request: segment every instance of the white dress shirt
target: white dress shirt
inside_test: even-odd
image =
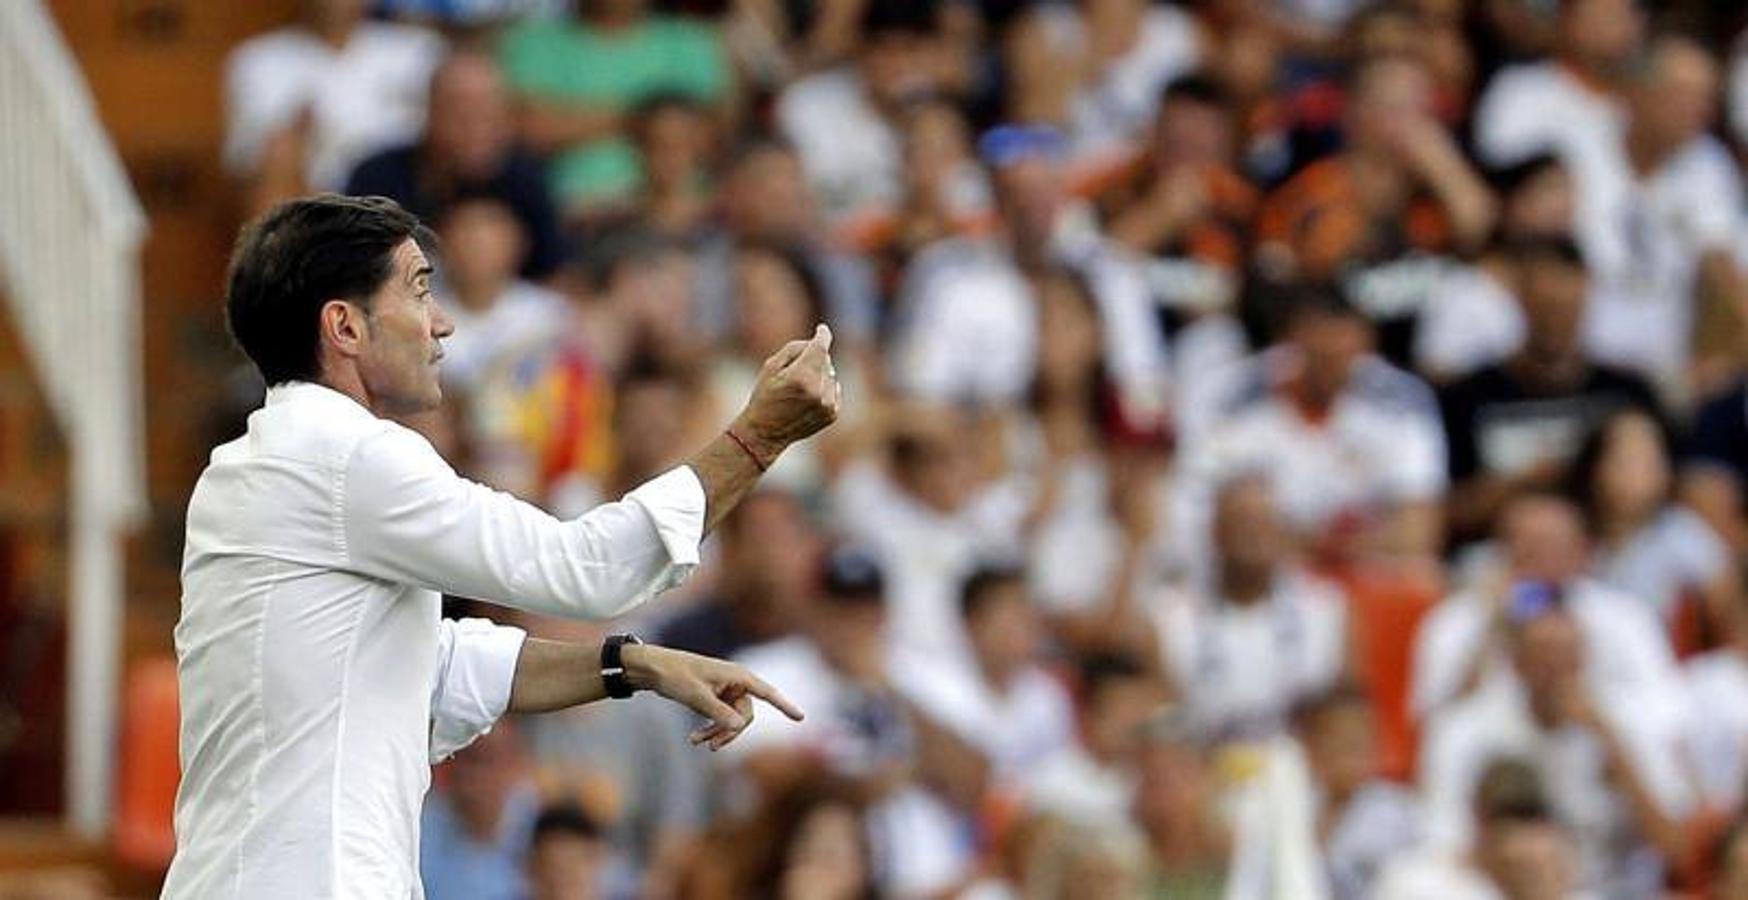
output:
[[[241,438],[215,449],[189,503],[181,613],[175,633],[181,696],[181,782],[174,816],[179,846],[162,895],[167,898],[416,898],[423,895],[418,876],[418,817],[431,766],[485,732],[506,708],[523,634],[479,620],[440,620],[440,591],[563,616],[598,619],[622,614],[683,579],[697,565],[706,498],[696,474],[682,467],[569,523],[456,475],[424,438],[325,386],[295,382],[272,388]]]

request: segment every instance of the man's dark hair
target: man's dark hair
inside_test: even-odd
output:
[[[417,218],[388,198],[324,194],[284,203],[245,227],[236,243],[229,269],[226,303],[227,324],[232,337],[259,370],[268,386],[291,380],[314,380],[319,373],[319,313],[324,304],[335,299],[350,300],[368,308],[371,296],[393,275],[393,251],[410,237],[434,250],[435,241]]]
[[[1513,163],[1489,169],[1485,175],[1495,192],[1503,196],[1514,193],[1530,181],[1550,172],[1567,171],[1567,166],[1562,158],[1551,152],[1540,152]]]
[[[997,591],[1003,587],[1024,583],[1024,574],[1016,565],[1001,563],[986,563],[981,565],[967,577],[961,586],[960,595],[961,612],[964,618],[970,619],[978,615],[998,596]]]
[[[1183,101],[1205,106],[1211,106],[1224,109],[1228,107],[1229,93],[1219,81],[1207,74],[1195,72],[1175,78],[1165,86],[1160,95],[1160,108],[1174,101]]]
[[[1077,667],[1082,695],[1089,700],[1098,696],[1101,691],[1112,684],[1149,677],[1147,670],[1140,660],[1129,654],[1117,651],[1101,651],[1082,656],[1078,661]]]
[[[861,20],[861,35],[864,40],[890,35],[928,36],[935,32],[938,4],[932,0],[870,0],[864,8]]]
[[[1541,778],[1533,766],[1523,760],[1499,756],[1488,763],[1475,790],[1474,801],[1476,819],[1482,823],[1510,822],[1529,823],[1550,821],[1553,815]]]
[[[599,824],[578,806],[569,803],[550,806],[541,811],[534,824],[530,846],[537,846],[545,839],[552,836],[568,836],[591,840],[600,838],[602,834]]]

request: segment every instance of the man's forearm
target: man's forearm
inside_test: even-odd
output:
[[[730,425],[735,437],[730,437],[728,431],[720,434],[687,462],[702,484],[706,498],[704,533],[708,534],[751,492],[766,468],[775,461],[783,448],[762,442],[747,429]]]
[[[529,637],[524,643],[514,675],[508,711],[518,713],[550,712],[600,700],[607,697],[600,670],[600,645],[560,642]]]

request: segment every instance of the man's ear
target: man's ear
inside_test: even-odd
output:
[[[343,357],[355,357],[361,354],[368,334],[365,312],[362,307],[348,301],[336,299],[325,302],[319,313],[318,332],[321,344],[329,348]]]

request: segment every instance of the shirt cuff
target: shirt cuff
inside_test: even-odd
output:
[[[450,644],[447,659],[442,660],[432,708],[431,761],[438,762],[459,751],[490,730],[508,709],[519,659],[527,634],[520,628],[498,625],[486,619],[463,619],[441,623],[449,630]]]
[[[648,514],[673,565],[691,567],[699,564],[706,509],[706,496],[701,480],[689,466],[680,466],[645,483],[627,495],[626,499],[637,503]]]

